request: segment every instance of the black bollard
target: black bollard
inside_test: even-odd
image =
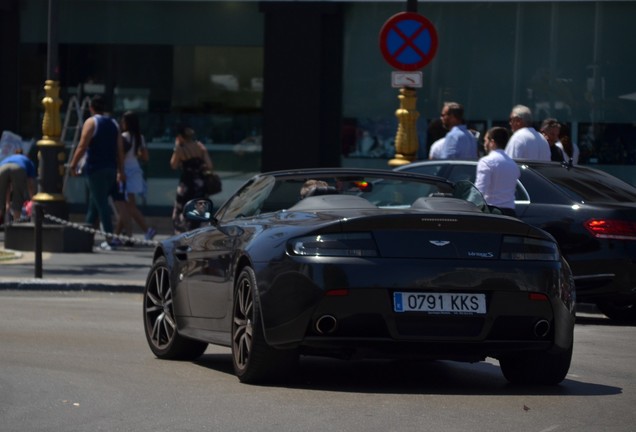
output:
[[[37,202],[33,202],[32,214],[34,218],[34,237],[35,245],[34,243],[35,261],[35,273],[34,277],[41,279],[42,277],[42,249],[43,237],[42,233],[43,215],[43,205]]]

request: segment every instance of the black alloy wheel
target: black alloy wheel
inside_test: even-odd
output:
[[[147,279],[143,297],[144,326],[146,338],[150,348],[156,356],[162,359],[169,359],[192,360],[202,355],[209,344],[181,336],[178,332],[173,305],[173,292],[170,281],[170,273],[164,257],[159,257],[151,269]]]
[[[232,349],[235,368],[239,371],[244,371],[248,365],[253,343],[253,309],[254,305],[253,301],[251,285],[249,278],[242,274],[236,289],[234,307],[232,336],[233,344]]]
[[[271,347],[267,344],[264,338],[259,305],[255,298],[257,290],[256,280],[253,268],[245,267],[240,273],[235,286],[233,309],[232,336],[232,356],[235,373],[242,383],[260,383],[276,381],[287,376],[298,360],[298,350],[288,349],[284,350]]]

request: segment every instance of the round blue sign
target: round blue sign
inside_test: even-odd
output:
[[[390,18],[383,26],[380,33],[380,47],[385,60],[392,66],[399,70],[410,71],[421,69],[432,60],[436,53],[438,44],[438,39],[436,30],[432,23],[425,17],[413,12],[401,12]]]

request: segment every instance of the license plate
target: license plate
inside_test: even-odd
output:
[[[408,312],[412,311],[429,313],[434,314],[486,314],[486,301],[485,294],[451,293],[433,293],[411,292],[395,292],[393,296],[394,298],[394,312]]]

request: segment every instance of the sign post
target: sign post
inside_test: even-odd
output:
[[[382,55],[389,65],[398,70],[392,73],[392,82],[394,87],[401,86],[399,98],[400,107],[395,114],[399,122],[395,140],[396,154],[395,158],[389,161],[389,166],[397,166],[409,163],[416,159],[418,147],[418,142],[416,122],[419,116],[416,107],[417,96],[414,88],[422,86],[421,72],[417,72],[429,63],[434,57],[437,51],[438,39],[436,30],[432,23],[425,17],[415,12],[401,12],[388,19],[381,29],[379,38]]]

